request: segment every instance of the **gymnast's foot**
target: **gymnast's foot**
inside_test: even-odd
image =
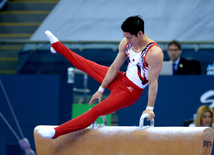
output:
[[[55,129],[53,128],[43,128],[39,130],[38,133],[43,137],[50,138],[54,137],[55,133]]]
[[[46,31],[45,32],[46,36],[47,36],[51,43],[52,44],[58,41],[60,41],[48,30]],[[51,46],[50,51],[53,53],[57,53]]]

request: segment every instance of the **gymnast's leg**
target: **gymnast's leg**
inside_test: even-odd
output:
[[[125,78],[122,78],[127,76],[119,71],[117,77],[109,86],[110,90],[112,90],[111,94],[110,95],[107,99],[103,101],[87,112],[74,119],[71,120],[55,128],[51,128],[47,129],[48,128],[40,129],[38,132],[44,137],[52,138],[56,138],[61,135],[71,132],[77,131],[78,130],[83,129],[93,123],[99,116],[109,114],[124,107],[126,107],[134,103],[139,98],[142,91],[138,91],[136,88],[136,90],[131,92],[131,93],[127,91],[127,84],[121,84],[121,80]],[[60,43],[56,37],[55,37],[48,31],[46,34],[50,40],[52,48],[52,52],[59,52],[65,56],[74,66],[81,70],[85,72],[101,83],[108,69],[108,67],[106,67],[99,65],[84,58],[76,54],[70,50]],[[138,95],[137,96],[132,94],[134,93]],[[102,73],[100,73],[100,70],[102,70]],[[136,86],[131,86],[134,87]]]
[[[45,33],[49,40],[50,40],[51,44],[51,52],[54,53],[60,53],[68,60],[78,69],[84,72],[96,80],[101,84],[106,74],[107,73],[108,67],[100,65],[92,61],[88,60],[77,54],[72,51],[63,45],[50,31],[46,31]]]
[[[69,49],[67,48],[62,44],[59,41],[50,31],[46,31],[45,33],[49,39],[51,43],[51,52],[54,53],[60,53],[66,57],[75,67],[81,70],[89,75],[99,82],[101,83],[108,69],[108,67],[102,66],[97,64],[82,57],[78,55]],[[55,130],[52,128],[48,128],[50,129],[43,129],[39,130],[39,133],[44,137],[49,137],[49,138],[53,137],[54,134],[55,136]],[[87,123],[86,124],[84,127],[80,126],[80,128],[83,128],[90,125],[98,117],[97,115],[95,119],[94,116],[91,123],[91,120]],[[113,89],[114,85],[112,84],[111,84]],[[84,117],[84,115],[80,117],[80,118]],[[77,120],[76,118],[75,120]],[[83,122],[85,122],[84,120]]]
[[[113,89],[109,97],[105,100],[101,102],[97,105],[88,111],[81,115],[59,126],[55,128],[48,128],[40,129],[38,132],[44,137],[50,138],[54,139],[62,135],[79,130],[83,129],[87,127],[93,123],[98,117],[102,115],[106,115],[125,107],[129,106],[132,104],[140,97],[140,93],[137,92],[139,95],[137,95],[137,98],[133,97],[131,93],[126,90],[119,88],[115,90]]]

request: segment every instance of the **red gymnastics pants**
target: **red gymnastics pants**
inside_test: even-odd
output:
[[[118,72],[117,76],[116,77],[112,83],[108,86],[108,88],[111,92],[109,96],[105,100],[101,102],[91,109],[83,114],[59,126],[55,128],[55,134],[53,138],[54,139],[61,135],[76,131],[82,129],[83,129],[89,126],[100,116],[109,114],[122,108],[130,106],[138,100],[143,90],[130,81],[126,76],[125,72]],[[60,42],[59,41],[51,45],[55,50],[58,53],[60,53],[66,58],[78,69],[86,73],[100,83],[102,83],[103,80],[107,72],[108,68],[108,67],[100,65],[96,63],[86,59],[78,55],[66,47]]]

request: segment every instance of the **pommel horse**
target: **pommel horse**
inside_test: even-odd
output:
[[[43,138],[38,132],[39,129],[45,126],[39,126],[35,127],[34,132],[34,137],[37,155],[211,155],[213,145],[214,133],[212,128],[206,127],[154,127],[154,120],[150,120],[150,126],[143,126],[144,118],[148,117],[147,115],[143,115],[140,119],[139,127],[119,126],[109,126],[97,127],[95,121],[92,126],[85,129],[64,135],[61,136],[53,140],[49,138]],[[106,121],[103,116],[104,122]],[[53,125],[48,127],[54,127]]]

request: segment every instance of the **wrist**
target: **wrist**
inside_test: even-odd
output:
[[[98,90],[103,93],[105,90],[106,89],[100,86]]]
[[[148,106],[147,105],[146,110],[148,109],[153,110],[154,108],[155,107]]]

